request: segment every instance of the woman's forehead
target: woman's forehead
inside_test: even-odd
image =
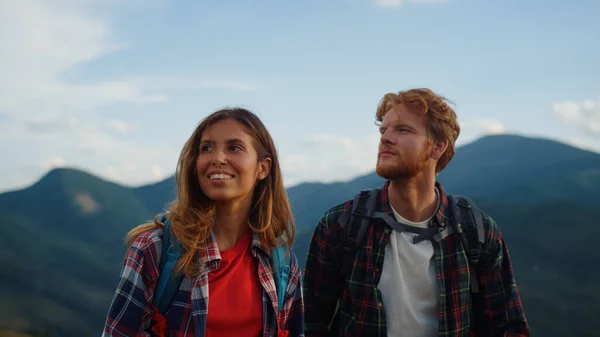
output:
[[[234,120],[226,119],[228,120],[222,120],[211,122],[201,134],[199,139],[202,141],[221,141],[229,139],[237,139],[247,141],[252,138],[247,132],[242,124]]]

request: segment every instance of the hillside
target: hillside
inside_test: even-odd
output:
[[[112,295],[115,276],[119,271],[123,253],[123,236],[128,227],[148,218],[152,215],[136,197],[131,189],[101,180],[84,172],[67,169],[58,169],[50,172],[37,183],[26,189],[0,195],[0,213],[2,217],[0,228],[0,305],[0,326],[26,327],[29,322],[37,322],[44,326],[65,325],[65,332],[85,331],[95,322],[94,329],[103,320],[107,302]]]
[[[468,194],[499,223],[507,239],[534,336],[600,336],[595,330],[594,318],[600,317],[600,287],[597,281],[600,277],[600,252],[593,249],[600,230],[598,223],[600,211],[592,202],[600,200],[600,154],[581,150],[550,140],[505,135],[486,137],[458,149],[456,157],[439,178],[449,193]],[[123,238],[128,230],[159,212],[174,195],[173,178],[150,185],[134,188],[124,187],[77,170],[57,168],[26,189],[0,194],[0,266],[0,326],[18,330],[27,328],[31,324],[69,336],[97,335],[101,328],[108,304],[112,296],[124,251]],[[380,185],[383,180],[373,173],[346,182],[301,184],[287,189],[299,227],[295,250],[302,263],[313,227],[326,209],[353,196],[358,190]]]

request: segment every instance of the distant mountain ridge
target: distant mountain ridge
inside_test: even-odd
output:
[[[600,277],[600,253],[594,248],[600,231],[600,210],[595,204],[600,198],[600,154],[579,149],[550,140],[508,135],[486,137],[459,148],[449,167],[440,174],[439,178],[447,192],[468,195],[499,223],[507,240],[534,336],[600,336],[595,327],[595,318],[600,317],[600,287],[597,281]],[[63,168],[50,171],[36,183],[24,189],[0,194],[0,325],[15,329],[25,329],[32,325],[68,336],[98,335],[117,280],[125,249],[122,238],[129,229],[153,217],[174,197],[174,178],[139,187],[127,187],[101,179],[82,171]],[[325,183],[303,183],[289,188],[288,192],[298,226],[295,250],[302,263],[312,230],[323,213],[333,205],[348,199],[360,190],[381,185],[384,180],[372,173],[345,182]]]

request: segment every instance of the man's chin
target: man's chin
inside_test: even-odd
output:
[[[403,170],[398,168],[382,167],[376,167],[376,174],[382,178],[388,180],[394,181],[403,180],[409,179],[415,177],[418,173],[407,170]]]
[[[400,170],[390,168],[382,167],[376,167],[376,174],[380,177],[384,179],[391,180],[396,180],[400,178],[401,174],[402,173],[398,171]]]

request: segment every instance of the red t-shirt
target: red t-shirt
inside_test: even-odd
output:
[[[221,259],[219,271],[208,273],[209,285],[209,298],[206,333],[206,337],[222,337],[229,336],[254,337],[262,335],[262,288],[258,276],[258,261],[254,257],[251,250],[252,232],[246,232],[235,246],[225,251],[220,251]]]

